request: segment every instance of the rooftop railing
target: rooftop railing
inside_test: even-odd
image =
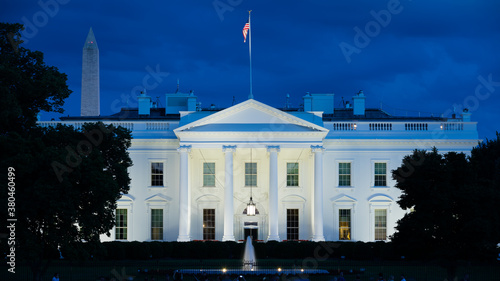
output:
[[[360,132],[410,132],[415,133],[437,131],[477,131],[476,122],[444,122],[440,121],[418,122],[362,122],[358,121],[354,122],[325,122],[323,126],[331,131],[338,132],[353,132],[351,133]]]
[[[342,122],[324,122],[324,127],[333,132],[352,135],[359,132],[384,134],[401,133],[424,134],[439,131],[450,133],[458,133],[462,131],[474,132],[477,131],[476,122],[456,122],[452,121],[448,122],[439,121],[417,122],[406,122],[396,121],[392,122],[356,121]],[[151,131],[152,132],[162,132],[171,131],[178,127],[178,123],[169,121],[102,121],[106,124],[112,124],[115,126],[121,126],[132,131],[143,132]],[[39,121],[38,124],[43,127],[54,126],[58,124],[69,125],[73,126],[77,129],[81,129],[85,122],[79,121]]]
[[[124,128],[128,129],[132,131],[139,131],[143,130],[150,131],[166,131],[170,130],[171,122],[160,122],[162,121],[154,122],[149,122],[139,121],[135,122],[131,121],[103,121],[103,123],[107,125],[111,124],[117,127],[120,126]],[[38,123],[41,127],[45,127],[56,126],[59,124],[71,126],[78,130],[82,129],[82,126],[87,122],[75,121],[39,121]]]

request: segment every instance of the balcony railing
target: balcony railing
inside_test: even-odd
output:
[[[430,122],[363,122],[358,121],[354,122],[325,122],[324,126],[331,131],[341,133],[343,134],[365,132],[371,132],[375,133],[379,132],[390,133],[406,133],[421,134],[439,131],[453,132],[466,131],[470,132],[477,131],[476,124],[475,122],[438,122],[440,121]]]
[[[348,122],[340,122],[336,123],[333,123],[333,130],[336,131],[351,131],[356,130],[356,123]]]
[[[169,130],[170,124],[171,123],[159,122],[147,122],[146,125],[146,130],[160,131],[164,131]]]
[[[441,126],[441,130],[450,131],[463,131],[464,129],[464,124],[462,123],[442,123]]]
[[[363,132],[365,134],[367,133],[374,134],[378,133],[385,134],[407,133],[416,134],[434,133],[438,131],[449,133],[454,133],[468,132],[470,133],[477,132],[476,122],[442,122],[438,121],[420,122],[370,122],[353,121],[349,122],[325,122],[323,126],[332,132],[344,135],[345,134],[349,135],[356,134]],[[172,130],[178,127],[178,122],[144,121],[102,121],[106,124],[112,124],[115,126],[121,126],[135,132],[149,132],[155,134],[165,132],[172,133]],[[85,122],[79,121],[39,121],[38,124],[43,127],[55,126],[58,124],[71,125],[80,130]]]
[[[391,131],[392,129],[392,123],[369,123],[369,127],[370,131]]]
[[[405,123],[405,130],[408,131],[427,131],[429,126],[428,127],[428,123]]]

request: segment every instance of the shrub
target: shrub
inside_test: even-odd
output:
[[[125,249],[124,244],[127,244],[124,242],[112,241],[114,242],[104,242],[102,243],[104,247],[106,250],[106,254],[105,258],[109,260],[120,260],[125,259]]]
[[[152,254],[151,255],[151,250],[149,244],[149,242],[143,242],[133,241],[131,242],[127,242],[123,243],[125,247],[125,251],[127,259],[142,260],[146,260],[151,258]]]

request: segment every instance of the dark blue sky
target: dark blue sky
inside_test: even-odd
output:
[[[103,1],[52,0],[3,2],[0,14],[1,21],[25,23],[27,27],[24,33],[25,47],[44,52],[47,64],[57,66],[61,72],[68,74],[68,84],[73,93],[66,102],[64,115],[76,116],[80,113],[81,67],[82,50],[89,28],[93,28],[100,51],[101,115],[111,114],[128,105],[136,105],[137,88],[148,87],[148,95],[163,97],[165,92],[174,92],[179,78],[181,91],[193,90],[204,107],[214,103],[219,107],[230,107],[234,95],[238,103],[248,97],[248,45],[243,42],[242,29],[248,17],[248,10],[252,9],[253,90],[255,99],[276,107],[284,107],[286,94],[290,93],[292,106],[298,107],[305,93],[334,92],[336,105],[362,89],[367,97],[367,107],[380,107],[394,115],[442,114],[451,115],[454,107],[460,112],[463,107],[469,108],[478,124],[480,138],[493,138],[496,130],[500,130],[500,1],[486,1],[375,0],[363,1],[251,1],[247,0]],[[161,71],[156,80],[147,77],[152,72]],[[44,114],[42,120],[53,118],[54,114]]]

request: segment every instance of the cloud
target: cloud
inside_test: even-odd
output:
[[[254,76],[254,92],[258,100],[276,106],[282,106],[288,92],[293,102],[298,107],[305,92],[335,92],[337,106],[343,96],[347,101],[362,88],[367,95],[367,103],[371,106],[379,106],[381,101],[403,109],[442,112],[455,103],[460,103],[473,92],[478,83],[477,76],[493,75],[493,81],[500,81],[500,19],[497,15],[500,5],[497,1],[364,0],[360,1],[276,1],[268,2],[220,0],[231,8],[221,13],[213,7],[213,1],[193,0],[160,2],[145,0],[139,2],[92,1],[70,1],[59,9],[28,43],[25,47],[44,52],[47,63],[54,65],[69,76],[68,84],[74,93],[65,106],[68,114],[79,115],[79,96],[81,84],[81,52],[89,27],[93,28],[100,49],[102,114],[112,114],[111,106],[104,104],[116,100],[142,82],[147,72],[146,67],[159,67],[170,74],[156,89],[148,92],[155,97],[176,89],[176,79],[180,79],[182,89],[195,91],[205,106],[214,103],[223,106],[230,106],[234,95],[239,102],[248,96],[248,45],[243,43],[242,28],[248,17],[248,10],[252,9],[252,53]],[[357,28],[364,31],[370,22],[378,22],[374,15],[388,9],[388,5],[397,5],[403,10],[391,15],[390,21],[369,38],[369,43],[351,56],[352,61],[348,63],[339,46],[342,41],[353,45]],[[20,22],[23,17],[32,19],[34,14],[43,10],[37,2],[22,0],[6,2],[0,14],[7,22]],[[498,89],[473,114],[473,120],[479,121],[480,137],[493,136],[491,116],[498,116],[495,107],[499,102]]]

